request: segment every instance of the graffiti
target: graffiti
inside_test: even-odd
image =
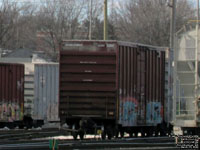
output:
[[[163,114],[163,107],[162,107],[160,102],[151,102],[147,103],[147,108],[146,119],[147,123],[153,124],[157,124],[162,122]]]
[[[59,114],[58,111],[59,113],[58,108],[58,103],[52,103],[54,104],[49,104],[47,108],[47,121],[58,121],[59,120],[59,116],[58,118]]]
[[[18,120],[21,120],[23,115],[23,111],[22,107],[21,110],[19,104],[15,103],[0,103],[0,121],[11,122]]]
[[[123,98],[121,96],[120,101],[120,106],[119,123],[123,126],[136,126],[138,125],[138,121],[140,121],[141,117],[143,117],[142,120],[144,120],[145,118],[145,114],[144,112],[145,110],[139,110],[139,104],[138,100],[133,97],[129,97]],[[158,124],[162,122],[164,112],[163,107],[161,104],[161,102],[150,102],[146,104],[146,124],[150,124],[154,125]]]
[[[138,102],[135,98],[131,97],[125,97],[127,98],[123,98],[120,102],[120,123],[124,126],[132,126],[136,125],[137,121],[138,106]]]

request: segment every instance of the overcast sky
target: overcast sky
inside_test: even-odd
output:
[[[31,2],[37,4],[37,3],[41,3],[43,1],[47,1],[45,0],[9,0],[9,2],[15,2],[26,3],[30,3]],[[115,7],[119,6],[119,2],[125,2],[129,0],[107,0],[109,5],[108,5],[110,9],[112,2],[113,4],[114,8]],[[195,6],[193,7],[196,7],[197,1],[198,0],[187,0],[190,2]],[[87,2],[88,1],[89,3],[90,0],[83,0]],[[0,5],[1,3],[1,2],[4,0],[0,0]],[[102,1],[102,4],[104,0],[100,0],[98,1]],[[54,0],[50,0],[48,1],[52,1]]]
[[[10,2],[16,2],[17,1],[17,2],[22,2],[23,3],[23,2],[29,3],[29,2],[33,2],[33,3],[39,3],[44,0],[9,0]],[[129,0],[108,0],[109,3],[113,2],[113,3],[117,4],[120,1],[122,2],[125,2]],[[187,0],[194,4],[194,5],[196,5],[197,0]],[[99,0],[99,1],[102,1],[102,4],[104,0]],[[1,2],[2,0],[0,0]],[[50,1],[51,1],[51,0]],[[86,0],[87,1],[87,0]],[[89,1],[89,0],[88,0]]]

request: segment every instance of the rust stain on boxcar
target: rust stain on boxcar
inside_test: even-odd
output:
[[[22,120],[23,115],[24,95],[24,65],[18,64],[14,64],[0,63],[0,121],[3,122],[10,122],[20,120]]]

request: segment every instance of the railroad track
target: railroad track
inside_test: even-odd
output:
[[[14,130],[4,131],[0,131],[0,143],[11,142],[26,140],[34,139],[39,138],[51,137],[55,136],[64,135],[68,135],[68,132],[66,131],[61,130],[57,129],[45,129],[43,130]]]
[[[152,137],[148,138],[130,138],[124,139],[104,140],[97,140],[93,139],[93,140],[90,139],[81,141],[67,140],[59,140],[58,142],[59,150],[63,150],[70,149],[68,150],[79,149],[87,150],[90,149],[98,149],[96,150],[105,149],[111,149],[116,150],[121,149],[119,150],[125,149],[123,150],[130,149],[136,150],[139,149],[146,149],[150,148],[151,150],[156,149],[161,149],[165,150],[170,149],[180,149],[176,147],[176,146],[174,138],[170,137]],[[45,141],[31,141],[21,142],[23,141],[13,144],[0,144],[0,150],[28,150],[35,150],[40,149],[44,150],[48,149],[49,150],[49,141],[47,140]]]
[[[0,132],[0,144],[3,143],[15,143],[19,141],[27,141],[36,140],[34,139],[42,140],[46,138],[47,137],[63,136],[67,137],[65,136],[71,135],[70,131],[72,130],[70,129],[62,129],[60,130],[56,128],[52,129],[37,130],[39,131],[35,130],[12,130]],[[85,140],[100,139],[100,136],[96,135],[98,136],[92,135],[94,136],[88,136],[84,137]],[[68,142],[71,139],[73,139],[72,136],[67,138]],[[127,138],[126,136],[125,138]],[[130,137],[129,139],[131,139]]]

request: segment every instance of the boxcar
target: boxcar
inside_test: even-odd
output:
[[[0,126],[2,127],[6,125],[9,126],[14,126],[14,122],[22,121],[23,119],[24,98],[24,65],[20,64],[0,63],[0,123],[1,121]]]
[[[60,121],[58,113],[58,101],[59,77],[59,65],[55,63],[50,63],[46,64],[34,64],[34,96],[33,115],[33,120],[37,121],[37,124],[49,123],[54,122],[58,122]]]
[[[73,129],[79,130],[72,135],[76,138],[78,133],[82,139],[85,132],[92,132],[91,130],[95,128],[95,130],[102,134],[103,139],[107,134],[109,139],[114,135],[118,136],[120,132],[122,137],[126,131],[132,136],[134,132],[136,137],[139,131],[143,136],[150,135],[163,134],[167,127],[165,123],[164,107],[165,101],[164,97],[165,79],[165,48],[161,48],[152,46],[116,41],[62,41],[60,48],[60,98],[59,112],[62,123],[66,122]]]

